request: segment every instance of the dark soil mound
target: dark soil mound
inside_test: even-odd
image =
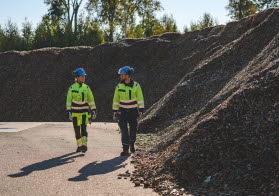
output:
[[[74,82],[71,73],[76,67],[83,67],[88,72],[87,83],[93,90],[99,114],[96,121],[111,121],[111,106],[114,88],[118,81],[117,70],[122,66],[128,65],[134,67],[136,71],[135,78],[142,86],[146,100],[146,108],[150,107],[165,95],[174,88],[181,79],[189,78],[192,72],[219,54],[227,52],[227,56],[222,55],[227,66],[237,54],[230,54],[230,47],[244,47],[240,44],[234,46],[239,39],[247,39],[247,45],[244,51],[253,50],[246,54],[239,54],[243,61],[237,61],[233,63],[245,63],[254,58],[256,53],[268,42],[277,29],[268,28],[259,30],[260,37],[255,40],[248,33],[258,27],[264,28],[263,23],[274,26],[271,22],[276,22],[276,14],[278,10],[271,9],[254,17],[247,18],[239,22],[230,23],[226,26],[219,26],[181,35],[176,33],[160,35],[147,39],[126,39],[119,42],[100,45],[96,47],[50,48],[24,52],[8,52],[0,53],[0,81],[2,85],[0,96],[1,101],[0,106],[1,110],[0,121],[64,121],[68,119],[65,113],[65,99],[67,88]],[[197,110],[205,104],[221,87],[216,87],[202,102],[193,100],[183,107],[188,108],[188,105],[195,103],[187,113],[175,112],[178,116],[173,116],[172,111],[158,111],[159,106],[163,101],[159,102],[149,110],[153,112],[142,122],[142,127],[146,130],[151,130],[160,125],[170,125],[174,120]],[[172,110],[185,102],[177,102],[175,107],[165,105]],[[254,44],[261,45],[253,49]],[[210,75],[215,70],[208,70]],[[236,72],[240,68],[232,68]],[[183,99],[188,100],[189,96]],[[216,67],[220,66],[216,62]],[[162,115],[162,120],[158,112]]]
[[[217,195],[279,195],[279,189],[279,111],[279,9],[272,10],[247,18],[239,23],[249,20],[254,21],[266,14],[263,21],[234,41],[230,43],[201,63],[184,77],[175,88],[149,109],[149,113],[141,124],[141,128],[159,128],[162,140],[156,147],[137,160],[138,168],[134,175],[135,181],[139,178],[157,190],[167,195],[183,193],[182,187],[194,194]],[[178,184],[175,190],[171,184]]]
[[[144,118],[140,123],[140,130],[147,132],[157,132],[161,140],[153,149],[137,156],[137,169],[133,177],[135,184],[144,183],[146,187],[150,186],[166,195],[176,195],[186,191],[199,194],[214,195],[279,195],[279,189],[279,87],[279,9],[269,9],[264,12],[224,26],[219,26],[185,34],[166,34],[146,39],[127,39],[114,43],[100,45],[96,47],[50,48],[26,52],[10,52],[0,53],[0,81],[2,85],[0,96],[0,121],[63,121],[68,119],[65,110],[65,101],[67,89],[73,82],[71,71],[78,67],[83,67],[88,72],[87,83],[93,89],[99,114],[97,121],[111,121],[111,105],[114,88],[118,81],[117,70],[122,66],[128,65],[134,67],[136,71],[135,80],[139,82],[143,88],[147,108],[149,108]],[[169,186],[173,184],[180,186]]]
[[[174,45],[166,35],[159,38],[154,38],[143,40],[124,40],[118,43],[100,45],[94,48],[88,47],[60,48],[47,48],[33,51],[23,52],[18,52],[14,51],[10,52],[0,53],[0,81],[2,85],[0,96],[1,101],[0,106],[1,110],[0,121],[63,121],[67,120],[65,104],[67,90],[74,81],[71,72],[78,67],[83,67],[86,71],[88,75],[86,82],[91,88],[94,94],[98,112],[97,121],[108,121],[112,120],[112,108],[111,108],[114,89],[119,80],[118,79],[117,71],[122,66],[128,65],[133,66],[138,73],[135,75],[135,79],[141,84],[144,90],[144,94],[149,98],[146,101],[147,107],[150,106],[158,100],[174,86],[167,83],[165,89],[156,92],[152,90],[160,82],[152,82],[154,73],[164,72],[159,67],[166,67],[173,50]],[[176,40],[182,35],[176,34]]]
[[[210,51],[203,42],[199,47],[199,42],[191,45],[204,49],[195,53],[198,57],[194,62],[189,59],[185,60],[189,63],[185,67],[195,66],[191,70],[187,70],[186,73],[173,89],[149,109],[145,118],[141,123],[141,129],[151,131],[155,128],[161,129],[170,125],[177,120],[190,115],[201,110],[206,104],[212,104],[205,112],[210,111],[235,91],[228,89],[223,89],[235,76],[239,72],[249,65],[263,50],[279,32],[279,9],[271,10],[244,19],[236,23],[231,23],[224,27],[221,34],[225,37],[239,28],[246,28],[246,31],[241,31],[242,34],[232,41],[226,44],[219,45],[218,50]],[[219,36],[210,36],[200,41],[208,43],[210,42],[215,43],[225,38]],[[232,89],[238,87],[232,85]],[[202,55],[206,55],[205,59]],[[213,98],[215,98],[213,103]]]

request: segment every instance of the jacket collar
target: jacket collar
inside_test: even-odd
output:
[[[76,82],[76,84],[78,87],[82,87],[84,83],[80,83]]]
[[[134,86],[134,82],[131,78],[130,83],[126,84],[125,82],[120,82],[122,83],[126,86],[128,86],[132,88]]]

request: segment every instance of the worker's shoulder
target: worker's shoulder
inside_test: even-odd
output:
[[[137,82],[135,80],[134,82],[134,86],[138,87],[139,86],[141,85]]]
[[[70,85],[68,89],[70,90],[75,88],[76,83],[75,83],[71,85]]]
[[[89,85],[85,84],[83,84],[84,86],[84,88],[89,89],[90,89]]]
[[[121,88],[126,86],[122,83],[118,83],[116,87],[117,88]]]

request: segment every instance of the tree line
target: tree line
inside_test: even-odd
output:
[[[279,7],[279,1],[277,0],[229,0],[229,2],[226,8],[229,12],[229,14],[233,20],[239,20],[250,15],[257,13],[269,8],[274,7]]]
[[[163,10],[162,3],[158,0],[44,0],[45,5],[48,7],[48,11],[42,18],[40,23],[35,28],[26,18],[20,29],[16,24],[9,20],[3,25],[0,25],[0,51],[19,50],[28,50],[49,47],[86,46],[95,46],[101,43],[112,42],[124,38],[144,38],[169,32],[179,32],[177,26],[176,22],[172,15],[164,15],[159,18],[155,14]],[[279,7],[279,0],[229,0],[227,7],[230,17],[234,20],[238,20],[242,18],[261,11],[270,7]],[[204,13],[198,21],[191,22],[190,26],[184,28],[184,32],[194,31],[209,27],[218,25],[218,21],[208,13]]]

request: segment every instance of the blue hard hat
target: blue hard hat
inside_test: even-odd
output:
[[[120,68],[118,72],[118,74],[125,74],[130,75],[134,73],[134,69],[128,66],[126,66],[121,68]]]
[[[77,77],[78,76],[82,76],[87,75],[83,68],[79,68],[74,71],[73,72],[73,76]]]

